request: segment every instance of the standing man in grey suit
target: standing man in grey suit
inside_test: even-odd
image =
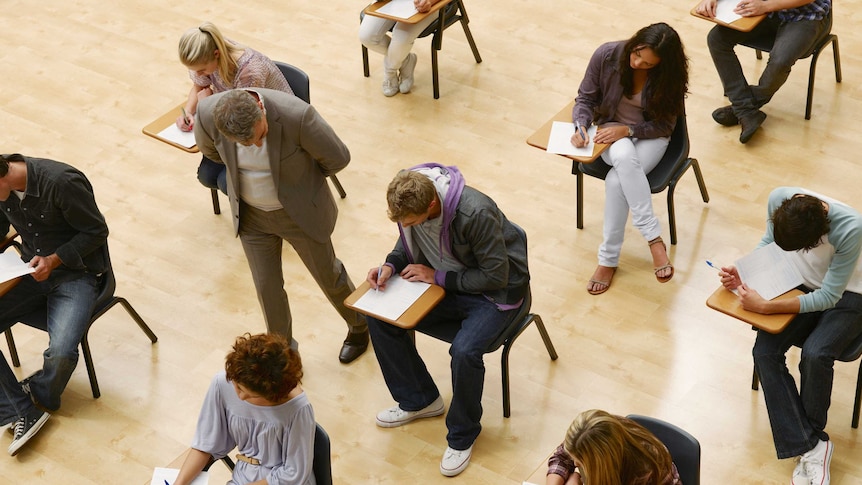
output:
[[[325,177],[337,173],[350,162],[349,150],[313,107],[294,96],[278,91],[261,88],[248,88],[229,91],[208,97],[199,103],[194,131],[198,147],[207,158],[226,164],[228,192],[235,228],[242,242],[269,332],[281,334],[292,341],[292,322],[287,295],[285,291],[281,257],[282,241],[288,240],[326,296],[348,325],[349,331],[339,354],[341,363],[352,362],[367,349],[369,338],[365,318],[345,307],[342,301],[355,289],[341,261],[336,257],[330,237],[336,222],[337,208]]]

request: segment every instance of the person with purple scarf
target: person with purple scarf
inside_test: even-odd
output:
[[[529,277],[525,232],[510,221],[488,196],[466,185],[458,167],[429,163],[399,172],[388,186],[387,197],[389,218],[399,226],[400,238],[382,266],[370,269],[367,279],[372,288],[384,291],[388,280],[395,275],[407,280],[437,284],[446,290],[445,298],[413,329],[434,336],[445,328],[458,328],[450,348],[453,395],[446,419],[448,446],[441,461],[440,472],[446,476],[458,476],[469,464],[474,442],[481,431],[482,397],[485,370],[483,356],[487,348],[516,316],[528,290]],[[404,425],[416,419],[441,415],[445,408],[442,396],[417,351],[411,331],[368,317],[368,327],[384,379],[397,405],[377,413],[377,426],[386,428]]]

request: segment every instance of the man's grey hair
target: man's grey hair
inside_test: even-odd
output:
[[[225,93],[216,104],[213,113],[215,123],[218,130],[230,140],[241,143],[253,139],[255,124],[262,118],[263,112],[254,96],[246,90],[235,89]]]

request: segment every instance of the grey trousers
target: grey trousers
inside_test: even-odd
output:
[[[282,245],[284,240],[289,242],[332,305],[345,321],[351,333],[359,333],[367,331],[367,324],[363,316],[345,307],[343,301],[355,288],[341,261],[336,257],[331,240],[320,242],[311,238],[299,228],[284,210],[266,211],[241,203],[239,236],[250,268],[268,332],[280,334],[292,341],[292,319],[287,295],[284,289],[284,276],[282,266]]]

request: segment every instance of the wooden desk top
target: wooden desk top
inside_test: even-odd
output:
[[[535,132],[527,138],[526,143],[542,150],[547,150],[550,134],[554,121],[572,123],[572,110],[576,101],[573,100],[558,112],[555,116],[550,119]],[[592,156],[586,157],[559,155],[581,163],[592,163],[611,145],[607,144],[595,144]]]
[[[372,315],[374,317],[391,324],[402,328],[409,329],[414,327],[442,300],[445,295],[445,291],[442,287],[432,284],[423,294],[419,299],[415,302],[396,320],[386,319],[376,315]],[[363,296],[367,291],[371,290],[369,283],[365,280],[354,292],[345,299],[344,305],[360,313],[367,314],[366,312],[354,306],[357,300]]]
[[[749,32],[763,20],[767,15],[763,15],[751,17],[743,17],[730,23],[726,23],[711,17],[704,16],[696,12],[697,5],[691,9],[690,14],[696,17],[713,22],[720,25],[737,30],[745,32]]]
[[[548,459],[541,463],[538,467],[524,482],[525,482],[537,485],[543,485],[546,483],[546,479],[548,468],[547,464],[548,460]]]
[[[364,9],[364,13],[370,15],[405,23],[411,24],[415,24],[423,20],[429,16],[437,12],[451,2],[451,0],[443,0],[433,5],[429,11],[424,13],[418,13],[406,19],[385,14],[378,12],[378,9],[389,3],[390,0],[386,0],[373,3],[369,5]]]
[[[199,149],[195,146],[188,148],[181,145],[157,136],[160,132],[170,125],[175,123],[177,118],[182,114],[182,109],[186,103],[183,103],[178,105],[174,108],[144,127],[142,130],[143,133],[182,150],[189,153],[198,153]]]
[[[743,321],[757,328],[773,334],[777,334],[784,330],[784,329],[797,314],[774,314],[766,315],[744,310],[739,302],[738,296],[726,289],[722,285],[706,300],[706,305],[711,308]],[[794,289],[775,298],[780,299],[794,298],[804,293],[800,290]]]

